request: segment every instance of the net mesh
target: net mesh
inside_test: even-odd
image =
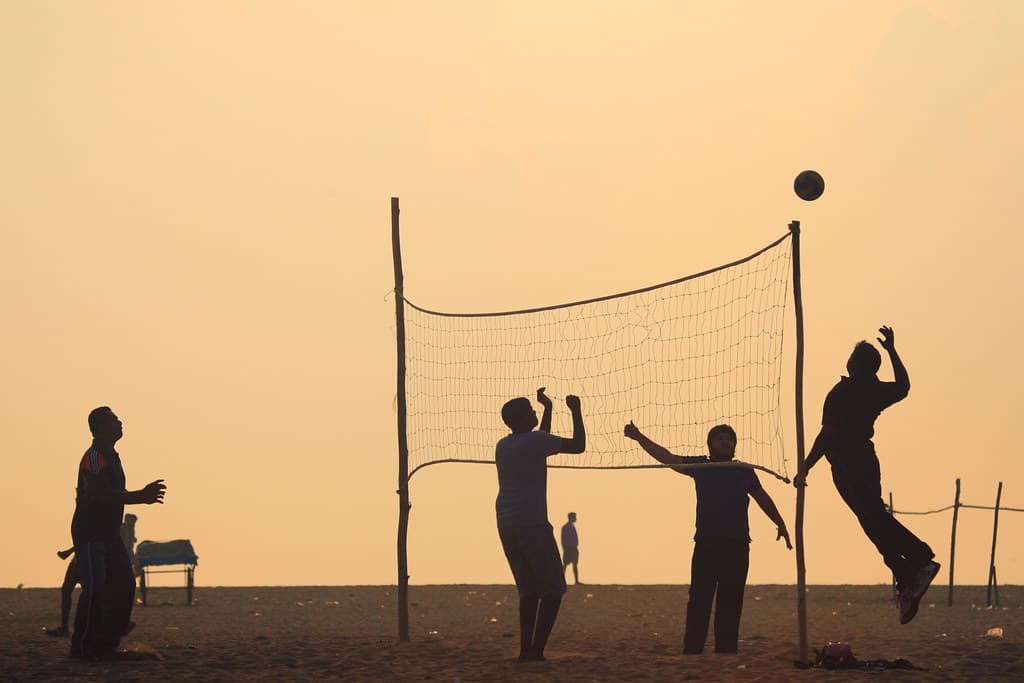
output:
[[[407,431],[410,473],[436,462],[493,462],[495,444],[507,431],[500,417],[500,408],[510,397],[525,396],[533,400],[539,386],[555,401],[551,432],[571,437],[571,417],[562,400],[567,393],[580,395],[587,432],[586,453],[549,457],[549,466],[591,468],[639,468],[656,464],[636,443],[623,437],[623,426],[630,420],[658,442],[680,455],[705,454],[707,429],[718,423],[730,423],[738,434],[737,459],[788,479],[783,449],[780,402],[785,311],[791,270],[791,240],[787,234],[753,255],[707,271],[643,289],[583,301],[527,310],[480,314],[443,313],[422,308],[405,299]]]

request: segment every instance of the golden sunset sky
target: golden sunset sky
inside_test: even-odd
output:
[[[891,324],[913,385],[909,398],[880,417],[876,435],[885,492],[893,491],[897,510],[929,510],[951,504],[957,476],[967,504],[992,505],[1001,480],[1004,505],[1024,508],[1024,467],[1019,435],[1024,338],[1021,195],[1024,161],[1024,4],[1015,1],[545,2],[0,2],[0,201],[3,344],[0,413],[8,450],[0,489],[1,585],[55,586],[65,570],[53,551],[69,545],[77,463],[90,442],[85,416],[94,406],[110,405],[125,422],[121,451],[131,489],[164,477],[166,505],[134,508],[139,539],[190,538],[200,557],[200,585],[385,584],[396,582],[395,331],[389,197],[400,196],[407,296],[426,308],[465,312],[528,308],[614,293],[672,279],[748,255],[802,221],[808,443],[817,431],[822,398],[842,373],[852,344]],[[548,480],[552,523],[578,512],[582,580],[594,583],[688,583],[695,500],[692,481],[666,471],[555,471]],[[489,465],[437,465],[411,481],[410,572],[412,583],[512,583],[493,522],[497,476]],[[806,531],[808,583],[886,583],[888,571],[837,495],[823,462],[810,477]],[[993,513],[962,510],[957,541],[957,583],[986,582]],[[795,557],[775,542],[772,524],[753,506],[750,583],[795,583]],[[1002,514],[996,562],[1001,583],[1024,583],[1024,513]],[[902,518],[933,546],[947,573],[951,515]],[[794,175],[814,167],[827,179],[825,196],[810,204],[792,194]],[[792,528],[796,491],[761,477]],[[786,453],[796,471],[790,378],[786,378]]]

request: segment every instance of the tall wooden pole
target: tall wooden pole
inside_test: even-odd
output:
[[[952,525],[950,550],[949,571],[948,607],[953,605],[954,581],[955,546],[958,515],[958,511],[960,506],[961,480],[957,478],[955,484],[955,498],[953,506]]]
[[[997,494],[994,511],[994,521],[992,545],[991,549],[990,564],[987,593],[987,605],[992,605],[992,592],[996,582],[995,571],[995,559],[999,512],[1002,486],[1002,482],[998,482]],[[998,596],[998,590],[996,586],[996,595]]]
[[[803,409],[803,386],[804,336],[800,260],[800,221],[791,221],[788,226],[793,238],[792,252],[794,304],[796,320],[795,400],[797,471],[803,481],[806,477]],[[795,529],[795,538],[797,573],[797,602],[799,637],[799,658],[801,662],[809,662],[806,603],[806,578],[803,531],[805,492],[804,486],[798,486],[796,498]]]
[[[401,259],[399,225],[399,198],[391,197],[391,210],[393,259],[394,266],[397,351],[397,405],[398,473],[399,518],[397,545],[398,585],[398,634],[400,642],[409,642],[408,603],[408,577],[407,542],[409,511],[411,506],[409,502],[408,449],[406,428],[405,357],[404,290],[404,278]]]

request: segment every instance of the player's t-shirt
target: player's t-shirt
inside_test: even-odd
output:
[[[72,522],[72,536],[76,544],[83,542],[120,539],[120,529],[125,505],[106,502],[97,499],[97,492],[103,489],[125,492],[126,480],[118,453],[112,449],[103,449],[94,444],[86,452],[80,462],[79,467],[75,510]]]
[[[561,527],[561,539],[563,548],[577,548],[579,544],[578,539],[578,535],[574,523],[568,522]]]
[[[683,473],[693,478],[696,490],[695,540],[706,539],[731,539],[750,541],[748,520],[749,494],[763,488],[753,468],[741,466],[719,466],[693,469]],[[688,463],[710,463],[708,456],[690,456],[683,459]]]
[[[908,392],[894,382],[881,382],[876,377],[856,379],[841,377],[840,381],[834,386],[825,399],[823,410],[822,425],[830,428],[833,436],[831,448],[840,448],[855,444],[862,444],[873,437],[875,420],[884,409],[906,397]]]
[[[547,457],[559,452],[563,439],[542,430],[509,434],[497,443],[495,456],[499,485],[499,491],[495,501],[498,527],[529,526],[548,522],[546,493]]]

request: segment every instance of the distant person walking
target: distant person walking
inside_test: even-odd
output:
[[[823,408],[822,426],[805,461],[805,472],[798,474],[794,481],[795,486],[804,486],[810,469],[824,456],[831,465],[833,482],[843,500],[854,513],[867,536],[874,544],[895,577],[899,594],[900,622],[906,625],[916,614],[921,600],[940,568],[930,547],[906,528],[890,512],[881,498],[880,465],[872,440],[875,421],[883,410],[906,397],[910,388],[909,375],[895,348],[893,329],[884,325],[879,330],[882,336],[876,340],[888,353],[894,372],[894,382],[882,382],[876,377],[881,365],[881,355],[873,345],[866,341],[857,342],[847,362],[848,377],[842,377],[826,397]]]
[[[777,527],[777,540],[784,539],[788,549],[792,549],[786,526],[773,501],[761,485],[753,468],[741,464],[729,465],[735,456],[736,434],[730,425],[713,426],[706,437],[710,456],[676,456],[643,434],[631,421],[624,429],[625,436],[638,442],[645,451],[661,463],[672,466],[675,471],[693,478],[696,489],[695,543],[692,558],[684,640],[684,654],[701,654],[705,645],[713,601],[715,606],[714,628],[716,653],[737,654],[739,627],[749,562],[749,527],[748,516],[749,498],[753,498],[762,510]]]
[[[575,525],[577,517],[575,511],[568,513],[568,520],[561,528],[561,538],[563,553],[563,575],[566,568],[571,564],[573,569],[574,585],[580,585],[578,571],[579,549],[578,535]]]
[[[123,434],[122,423],[108,406],[92,410],[87,420],[94,440],[79,463],[75,513],[72,520],[72,535],[76,555],[75,562],[82,589],[76,611],[70,654],[74,658],[97,659],[113,656],[121,637],[128,630],[134,600],[135,580],[128,552],[120,534],[125,505],[162,503],[166,488],[162,480],[156,480],[137,491],[128,491],[120,457],[114,446]]]
[[[538,426],[537,415],[529,399],[522,397],[509,400],[501,409],[502,419],[512,432],[497,442],[495,457],[499,487],[495,505],[499,536],[519,593],[520,649],[518,662],[544,661],[544,650],[557,616],[562,597],[566,590],[564,574],[547,509],[547,458],[558,453],[584,453],[586,441],[580,398],[569,394],[565,400],[572,416],[573,434],[570,440],[550,434],[552,403],[542,388],[537,390],[537,398],[544,408],[539,432],[533,429]]]

